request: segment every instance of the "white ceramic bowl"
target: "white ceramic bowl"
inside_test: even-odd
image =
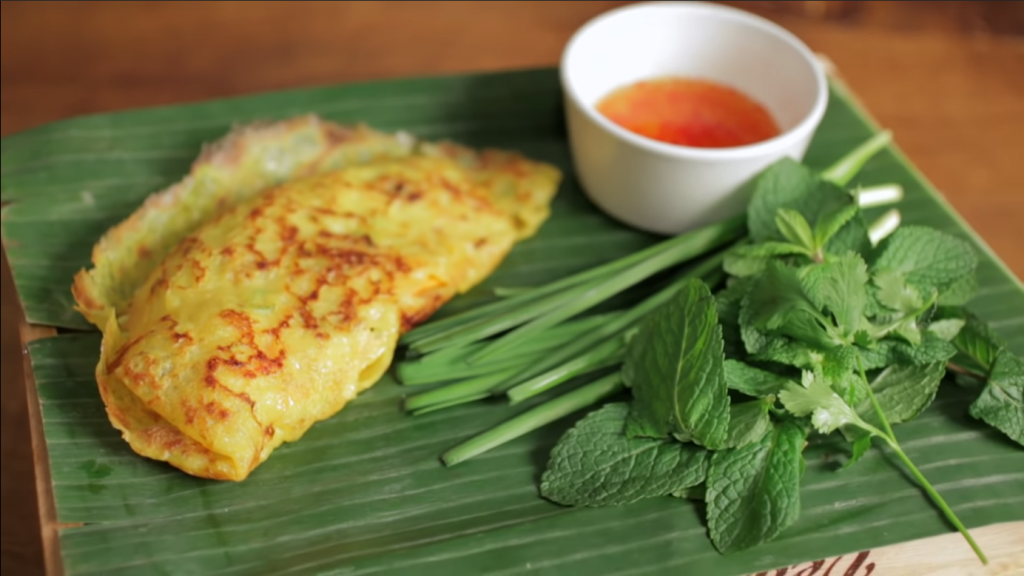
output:
[[[811,51],[791,33],[767,20],[737,9],[707,3],[653,2],[627,6],[599,15],[575,33],[562,55],[561,72],[570,142],[576,173],[587,195],[604,211],[627,224],[656,233],[675,234],[742,212],[747,201],[736,189],[769,164],[787,155],[800,161],[824,113],[829,92],[824,72]],[[755,144],[728,148],[697,148],[664,143],[630,132],[607,119],[595,109],[597,102],[614,90],[638,81],[667,76],[686,76],[710,80],[738,89],[767,108],[779,125],[781,135]]]

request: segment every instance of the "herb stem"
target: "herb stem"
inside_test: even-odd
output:
[[[821,178],[842,187],[848,184],[866,163],[872,157],[892,141],[892,133],[887,130],[878,133],[841,158],[834,164],[821,172]]]
[[[968,369],[951,362],[947,363],[947,369],[954,372],[980,380],[986,380],[986,376],[976,373]]]
[[[881,406],[871,387],[870,382],[867,378],[862,359],[859,352],[857,354],[857,365],[860,376],[865,385],[869,398],[876,413],[884,429],[886,439],[895,443],[895,436],[890,424],[887,419]]]
[[[947,518],[957,529],[967,541],[983,564],[988,565],[988,559],[977,543],[949,506],[903,451],[894,438],[883,438],[892,450],[896,453],[918,482]]]
[[[885,435],[879,435],[897,455],[935,504],[966,540],[983,564],[988,565],[987,557],[962,523],[946,502],[908,457],[899,444],[887,419],[867,379],[861,354],[857,353],[857,364],[860,377],[864,381],[869,398],[876,414],[880,420],[885,431]]]
[[[865,187],[857,190],[856,195],[858,206],[863,209],[898,203],[903,199],[904,191],[902,187],[898,184],[891,183],[875,186]]]
[[[623,389],[623,385],[620,374],[616,372],[533,408],[446,451],[440,458],[446,466],[452,466],[510,441],[544,426],[552,422],[595,403]]]
[[[901,222],[901,212],[897,209],[891,209],[882,215],[869,226],[868,235],[872,246],[876,246],[898,228]]]

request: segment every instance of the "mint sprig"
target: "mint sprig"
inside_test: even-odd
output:
[[[661,438],[673,436],[713,449],[725,447],[729,422],[729,402],[724,371],[723,339],[714,299],[708,287],[702,281],[694,279],[685,283],[674,298],[647,320],[630,343],[623,368],[626,384],[631,387],[634,399],[627,427],[628,435]]]
[[[892,425],[914,419],[932,402],[954,354],[963,362],[960,373],[989,381],[970,412],[1020,441],[1024,372],[1020,362],[1001,347],[982,323],[943,303],[969,301],[977,258],[966,242],[933,229],[915,226],[900,228],[873,248],[855,196],[836,185],[850,179],[833,168],[819,175],[798,164],[784,160],[769,168],[754,184],[748,215],[750,238],[727,251],[722,267],[730,274],[729,285],[712,298],[712,291],[696,278],[642,324],[627,349],[623,371],[634,397],[630,414],[636,426],[627,426],[622,437],[647,435],[686,446],[704,446],[711,454],[705,487],[709,535],[721,553],[749,548],[774,538],[799,516],[799,480],[805,431],[826,435],[840,432],[851,442],[848,468],[870,450],[872,438],[893,452],[933,503],[963,535],[984,563],[988,560],[956,515],[901,447]],[[839,162],[844,166],[861,166],[865,149],[877,149],[878,141],[858,150],[856,160]],[[557,447],[548,467],[565,467]],[[881,369],[871,380],[866,372]]]

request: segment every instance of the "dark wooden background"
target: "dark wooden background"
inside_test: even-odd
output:
[[[570,34],[594,15],[625,2],[447,2],[276,3],[4,2],[0,19],[0,136],[77,114],[197,100],[269,90],[418,74],[488,70],[555,65]],[[898,143],[1020,278],[1024,271],[1024,2],[752,2],[734,3],[775,20],[831,59],[880,123],[893,130]],[[2,572],[6,575],[39,573],[41,560],[17,325],[21,313],[3,260],[0,359],[2,414],[2,506]]]

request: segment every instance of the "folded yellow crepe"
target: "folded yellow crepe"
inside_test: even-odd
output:
[[[72,290],[81,313],[104,332],[97,381],[111,421],[138,454],[167,462],[193,475],[242,481],[283,442],[297,440],[313,423],[332,416],[386,371],[401,333],[429,317],[443,303],[481,281],[498,265],[517,240],[532,235],[545,219],[561,175],[555,168],[509,152],[471,150],[451,143],[415,144],[409,136],[379,133],[364,127],[349,129],[308,116],[277,123],[243,127],[204,151],[185,180],[149,198],[139,210],[104,236],[93,250],[94,269],[78,273]]]

